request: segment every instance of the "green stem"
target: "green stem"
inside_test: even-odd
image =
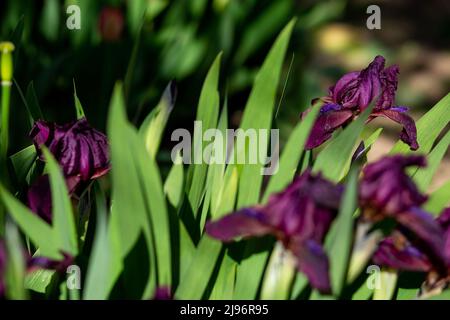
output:
[[[2,117],[1,136],[1,149],[2,159],[5,160],[7,159],[7,155],[9,139],[9,124],[10,102],[10,96],[11,86],[8,82],[8,84],[2,84],[2,94],[1,113]],[[6,165],[6,160],[4,164]]]
[[[10,95],[11,85],[8,83],[2,83],[1,87],[2,89],[2,93],[0,109],[1,115],[0,140],[0,182],[7,188],[9,184],[9,175],[7,167],[7,157],[9,138],[9,124],[10,102]],[[5,218],[5,209],[2,203],[0,203],[0,236],[4,234]]]

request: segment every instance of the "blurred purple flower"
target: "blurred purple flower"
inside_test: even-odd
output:
[[[412,150],[418,149],[416,126],[413,119],[406,114],[407,108],[400,106],[394,106],[395,100],[395,95],[397,87],[399,68],[395,65],[385,68],[385,58],[381,56],[376,56],[369,66],[361,71],[351,72],[340,78],[334,86],[330,87],[328,96],[318,99],[313,100],[313,103],[321,99],[322,103],[318,118],[313,127],[310,135],[306,144],[306,149],[312,149],[320,145],[331,137],[333,132],[340,127],[343,127],[353,120],[366,108],[375,100],[375,106],[368,120],[370,121],[377,117],[386,117],[404,126],[400,136],[401,140],[408,144]]]
[[[393,218],[399,225],[408,230],[413,236],[418,238],[437,258],[442,256],[443,237],[442,230],[438,223],[434,219],[432,215],[419,208],[428,199],[418,189],[411,178],[405,171],[407,167],[414,166],[422,167],[426,165],[426,159],[422,156],[412,156],[394,155],[396,156],[385,157],[378,161],[368,165],[363,170],[363,175],[359,190],[359,194],[360,204],[363,209],[362,219],[372,222],[377,222],[387,218]]]
[[[28,196],[28,207],[35,213],[48,223],[51,223],[52,217],[52,202],[50,184],[48,175],[45,175],[38,178],[28,191],[27,198]]]
[[[426,166],[426,159],[422,156],[410,156],[396,155],[394,156],[387,156],[376,162],[366,165],[363,171],[363,177],[360,186],[360,199],[362,206],[373,208],[375,213],[385,215],[394,215],[415,206],[421,206],[428,198],[420,192],[410,177],[405,171],[407,167],[414,166],[422,167]]]
[[[157,288],[156,289],[153,298],[153,300],[173,300],[173,296],[171,290],[171,288],[167,286],[162,286]]]
[[[325,236],[333,220],[337,214],[342,193],[342,188],[324,179],[319,175],[313,175],[307,170],[283,191],[270,197],[267,204],[242,209],[226,216],[214,222],[209,222],[206,227],[206,232],[211,236],[222,241],[228,242],[237,237],[256,237],[271,234],[284,244],[286,249],[290,250],[297,259],[297,268],[307,276],[312,286],[323,292],[330,292],[330,282],[328,270],[328,259],[322,245]]]
[[[432,265],[427,255],[425,254],[410,242],[403,234],[396,230],[392,235],[383,240],[379,243],[378,248],[372,259],[375,264],[389,267],[395,269],[410,271],[416,271],[427,272],[431,270]]]
[[[439,233],[442,238],[440,252],[437,254],[435,250],[430,250],[427,243],[418,238],[414,238],[411,240],[407,239],[406,233],[398,230],[393,233],[393,235],[385,239],[379,244],[378,248],[373,257],[374,263],[400,270],[422,272],[427,272],[428,274],[425,286],[429,290],[437,287],[441,288],[447,286],[450,282],[450,208],[446,208],[441,214],[435,221],[436,221],[441,229]]]

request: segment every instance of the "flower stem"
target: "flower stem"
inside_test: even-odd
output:
[[[287,250],[284,247],[280,242],[277,242],[272,252],[265,274],[262,286],[261,295],[261,299],[266,300],[284,300],[289,298],[295,274],[296,274],[296,258]]]
[[[10,105],[9,107],[10,99],[10,90],[11,86],[2,82],[1,89],[1,100],[0,109],[1,115],[0,140],[0,181],[6,188],[9,184],[9,179],[7,165],[7,156],[9,137],[9,117]],[[0,202],[0,236],[4,234],[5,218],[5,210],[4,206]]]
[[[1,141],[0,139],[1,147],[1,156],[4,161],[3,165],[6,165],[6,161],[9,141],[9,124],[10,102],[10,97],[11,85],[8,83],[2,83],[1,114],[2,119],[1,126]]]
[[[1,112],[0,142],[0,181],[4,187],[8,187],[9,183],[9,176],[7,164],[8,155],[9,131],[10,98],[13,74],[13,60],[12,53],[14,50],[14,45],[10,42],[0,42],[0,73],[1,95],[0,114]],[[5,208],[0,203],[0,235],[4,233],[5,219]]]

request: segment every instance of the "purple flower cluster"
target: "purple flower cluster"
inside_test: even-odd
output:
[[[385,219],[394,219],[397,223],[397,229],[388,237],[381,242],[373,258],[375,263],[398,269],[430,272],[434,275],[439,275],[433,282],[450,280],[450,209],[445,210],[437,220],[430,214],[419,208],[428,198],[421,194],[412,180],[405,171],[408,166],[425,166],[425,159],[420,156],[397,156],[384,158],[365,167],[359,186],[359,206],[362,212],[359,221],[375,223]],[[342,187],[306,171],[283,191],[272,196],[267,204],[241,209],[218,220],[207,224],[206,231],[212,237],[227,242],[238,237],[256,237],[270,234],[283,243],[285,248],[291,251],[296,258],[298,270],[306,274],[312,286],[324,293],[330,292],[330,282],[328,270],[328,258],[322,246],[325,237],[339,209],[342,192]]]

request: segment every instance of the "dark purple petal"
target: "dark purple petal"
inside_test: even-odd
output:
[[[297,260],[297,268],[306,275],[311,285],[322,293],[326,294],[331,292],[331,288],[329,274],[329,265],[327,255],[320,244],[312,240],[292,244],[289,248],[295,256]]]
[[[444,209],[437,219],[437,220],[441,226],[444,230],[448,230],[450,227],[450,207],[445,209]]]
[[[36,148],[39,152],[40,148],[38,147],[41,145],[47,145],[47,144],[50,138],[51,139],[50,135],[53,133],[54,129],[53,130],[53,125],[43,121],[39,120],[34,125],[30,133],[30,137],[32,137]]]
[[[52,217],[52,202],[50,184],[48,175],[45,175],[38,178],[28,191],[27,198],[28,196],[28,205],[30,209],[44,220],[49,223],[51,223]]]
[[[98,177],[107,173],[109,169],[109,155],[107,138],[104,134],[94,129],[90,126],[85,118],[74,122],[60,126],[40,121],[36,123],[30,134],[39,152],[40,144],[47,146],[61,166],[66,178],[76,176],[80,177],[80,181],[87,181]]]
[[[413,119],[409,115],[405,113],[404,109],[401,107],[394,107],[387,109],[372,113],[370,118],[372,119],[379,116],[388,118],[402,125],[403,129],[400,135],[400,139],[404,142],[410,146],[411,150],[417,150],[419,147],[417,140],[417,131],[415,123]]]
[[[294,236],[297,240],[304,239],[312,239],[321,242],[331,223],[337,214],[343,189],[320,177],[320,175],[312,175],[309,171],[305,171],[301,176],[297,177],[291,185],[287,187],[284,191],[271,196],[267,204],[262,210],[265,214],[267,221],[278,230],[288,239]]]
[[[397,233],[392,236],[385,239],[380,242],[377,250],[372,259],[375,264],[401,270],[409,271],[426,272],[431,271],[432,265],[426,254],[422,253],[420,250],[409,243],[404,236],[399,233]]]
[[[360,71],[355,71],[346,74],[339,79],[334,86],[330,87],[329,89],[329,93],[332,101],[336,102],[337,103],[341,103],[343,99],[346,92],[350,90],[354,90],[357,88],[357,84],[360,73]]]
[[[418,207],[426,201],[427,197],[420,192],[410,177],[405,171],[408,166],[425,166],[426,162],[425,158],[421,156],[409,156],[395,155],[397,156],[385,157],[380,160],[365,167],[363,171],[363,178],[360,184],[360,188],[359,192],[361,203],[364,207],[369,207],[374,208],[379,212],[386,215],[393,215],[407,210],[412,207]]]
[[[364,109],[375,99],[380,95],[382,86],[381,78],[383,69],[384,69],[385,59],[381,56],[377,56],[369,65],[368,67],[360,72],[352,72],[343,76],[330,91],[332,92],[332,100],[336,103],[343,106],[345,108],[358,108],[360,111]]]
[[[237,211],[237,212],[226,216],[214,222],[208,222],[206,226],[206,231],[209,236],[220,240],[226,242],[230,241],[237,237],[256,237],[268,234],[272,232],[272,227],[267,222],[265,216],[257,209],[247,208]]]
[[[353,118],[353,114],[350,110],[343,110],[342,107],[336,104],[327,104],[322,107],[318,116],[314,124],[310,134],[306,143],[305,149],[309,150],[314,148],[322,144],[327,140],[331,138],[333,132]]]
[[[444,254],[446,258],[447,265],[450,266],[450,208],[446,208],[440,215],[437,220],[440,225],[444,231],[444,235],[445,241]]]
[[[396,65],[394,65],[389,67],[382,71],[381,76],[382,90],[380,98],[378,99],[374,109],[377,110],[386,109],[392,107],[395,103],[395,96],[397,88],[398,82],[399,67]]]
[[[164,286],[156,288],[153,298],[153,300],[173,300],[173,296],[171,290],[171,288],[167,286]]]
[[[444,232],[438,221],[430,214],[417,207],[413,207],[406,211],[396,215],[396,221],[412,233],[417,244],[433,261],[437,265],[445,267],[446,263],[446,259],[444,255],[444,248],[445,244],[444,236]]]

